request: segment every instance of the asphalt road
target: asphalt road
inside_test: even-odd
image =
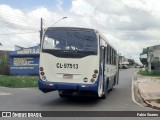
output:
[[[85,98],[81,97],[67,98],[60,98],[57,92],[57,91],[49,93],[43,93],[36,88],[10,88],[0,87],[0,111],[144,111],[153,110],[153,109],[145,107],[140,106],[133,101],[132,98],[132,80],[133,74],[138,70],[136,69],[128,69],[124,70],[120,70],[120,78],[119,85],[115,86],[113,90],[109,93],[106,99]],[[114,119],[112,118],[107,118],[107,120],[110,119]],[[81,118],[75,118],[78,119],[83,119]],[[145,120],[148,119],[149,118],[145,118]],[[92,118],[95,119],[99,119],[97,118]],[[140,120],[143,118],[139,118]],[[157,120],[157,118],[154,119]],[[59,118],[54,118],[57,119]]]

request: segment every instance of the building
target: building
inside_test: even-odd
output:
[[[148,70],[149,72],[154,71],[160,71],[160,45],[156,45],[154,46],[148,47],[148,55],[147,59],[148,63]]]
[[[129,67],[129,64],[128,59],[123,56],[119,56],[119,64],[121,69],[124,65],[128,67]]]
[[[15,51],[10,52],[10,74],[13,75],[38,75],[39,73],[39,53],[40,51],[39,46],[29,47],[31,48],[25,48],[17,46],[16,47],[15,45],[16,49]]]

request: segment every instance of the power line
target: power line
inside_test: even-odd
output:
[[[16,15],[10,14],[9,11],[4,10],[6,9],[1,9],[0,7],[0,14],[1,12],[3,16],[8,16],[6,17],[12,20],[14,20],[11,18],[15,18],[14,21],[20,21],[20,20],[24,21],[25,24],[26,18],[25,17]],[[131,31],[135,30],[133,31],[138,30],[151,30],[158,29],[159,31],[160,27],[160,26],[155,28],[137,28],[141,26],[137,26],[134,28],[115,28],[109,27],[111,28],[107,27],[109,28],[101,27],[99,27],[104,29],[105,31],[105,29],[114,30]],[[32,22],[30,23],[37,21],[37,19],[31,18],[29,18],[29,22]],[[141,24],[140,25],[142,26],[146,24],[153,22],[151,21]],[[2,11],[5,11],[5,13],[4,15]],[[40,18],[39,19],[40,21]]]
[[[100,27],[98,28],[103,28],[104,31],[105,29],[112,30],[116,30],[129,31],[127,32],[132,31],[139,30],[137,31],[142,30],[156,30],[154,29],[159,30],[160,30],[160,27],[152,28],[137,28],[140,26],[138,26],[134,28],[117,28],[107,27],[109,28],[104,27]],[[20,16],[13,16],[12,14],[8,15],[10,14],[6,14],[2,16],[7,16],[7,18],[12,20],[13,21],[23,21],[25,23],[27,23],[25,21],[27,20],[24,16],[23,18]],[[37,21],[37,19],[29,18],[29,21],[27,21],[28,23],[32,23],[33,21],[33,23]],[[15,18],[14,20],[12,19]]]
[[[23,30],[38,30],[38,29],[32,29],[28,27],[21,27],[21,26],[18,26],[18,25],[16,26],[14,23],[9,23],[10,22],[2,21],[2,20],[0,20],[1,23],[5,24],[11,27],[14,27],[14,29],[23,29]],[[17,27],[18,26],[18,27]]]
[[[151,30],[160,30],[160,27],[152,28],[151,29],[152,25],[150,28],[137,28],[139,27],[135,28],[115,28],[109,27],[111,28],[107,27],[109,28],[103,27],[104,28],[100,27],[101,28],[106,31],[108,31],[104,29],[114,30],[118,30],[129,31],[134,31],[132,30],[137,31]]]
[[[5,10],[0,8],[0,13],[4,16],[12,17],[18,19],[16,18],[20,19],[20,18],[24,20],[26,20],[26,18],[22,16],[20,16],[16,14],[17,15],[9,14],[11,13]],[[34,18],[30,18],[30,20],[34,20],[32,21],[38,20]],[[5,11],[5,15],[3,12],[1,11]]]
[[[120,37],[133,37],[131,38],[135,37],[146,38],[160,38],[160,36],[156,36],[152,35],[153,36],[149,35],[151,36],[145,35],[137,35],[125,34],[121,35],[123,34],[118,34],[111,32],[108,34],[108,33],[104,35],[108,36],[110,34],[114,35],[112,36],[115,37],[113,36]],[[103,33],[104,33],[104,32],[103,31]]]
[[[152,28],[136,28],[138,27],[132,28],[115,28],[109,27],[111,28],[107,27],[109,28],[104,27],[100,27],[98,28],[103,28],[104,31],[113,30],[119,30],[127,32],[131,32],[137,30],[137,31],[152,30],[160,30],[160,27]],[[7,17],[8,15],[7,19],[11,19],[9,20],[18,22],[22,21],[21,22],[23,21],[23,23],[26,23],[26,20],[28,19],[17,16],[9,15],[6,14]],[[30,18],[28,22],[27,20],[27,23],[34,23],[38,20],[36,19]],[[12,19],[15,18],[14,20]],[[11,17],[12,16],[14,17]],[[107,29],[109,30],[106,30]]]
[[[16,16],[18,15],[14,16],[11,14],[4,13],[6,14],[4,15],[3,13],[0,17],[1,18],[2,18],[1,20],[0,18],[0,22],[8,25],[9,26],[14,27],[16,23],[29,24],[34,24],[35,27],[35,23],[37,22],[37,19],[33,20],[35,19],[31,18],[28,19],[24,17],[22,19],[22,16]],[[22,28],[20,29],[34,30],[28,27],[20,27],[20,25],[18,29]],[[3,19],[5,19],[9,20],[9,22],[4,21]],[[2,13],[1,10],[0,13]],[[38,29],[38,26],[37,27]]]
[[[18,22],[25,23],[31,23],[32,24],[38,21],[39,20],[31,20],[31,18],[27,19],[23,19],[23,20],[18,17],[15,18],[10,16],[0,16],[0,18],[9,20],[10,21]]]
[[[0,34],[1,35],[8,35],[21,34],[25,34],[34,33],[38,33],[38,31],[34,32],[30,32],[18,33],[8,33]]]

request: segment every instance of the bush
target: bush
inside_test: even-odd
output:
[[[38,77],[36,76],[1,76],[0,79],[0,86],[8,87],[17,88],[22,88],[33,87],[37,87],[38,85]]]
[[[147,70],[143,71],[141,70],[140,69],[139,74],[147,76],[160,76],[160,71],[153,71],[149,73],[149,71]]]

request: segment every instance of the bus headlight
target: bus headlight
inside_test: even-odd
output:
[[[88,82],[88,78],[84,78],[83,80],[84,82]]]
[[[94,73],[97,74],[98,72],[98,70],[94,70]]]
[[[44,70],[43,67],[40,67],[39,70],[42,71]]]
[[[92,77],[95,78],[98,76],[95,74],[93,74]]]
[[[40,74],[43,76],[45,73],[42,71]]]

